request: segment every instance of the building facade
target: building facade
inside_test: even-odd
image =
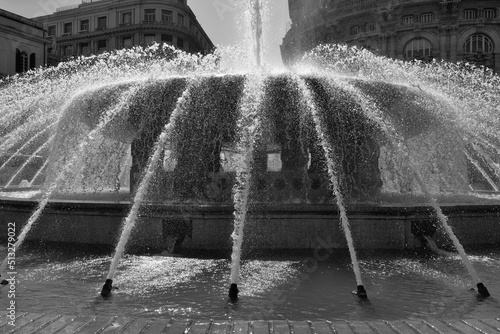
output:
[[[425,61],[440,59],[453,62],[466,61],[490,67],[500,72],[500,2],[496,0],[289,0],[289,7],[292,24],[284,39],[281,47],[282,57],[285,64],[290,64],[300,59],[304,53],[322,43],[345,43],[366,48],[377,54],[403,60],[419,59]]]
[[[45,65],[46,59],[46,46],[47,42],[42,24],[7,11],[0,9],[0,78],[4,76],[25,72],[41,65]]]
[[[47,50],[49,55],[57,55],[63,59],[76,56],[85,56],[139,45],[146,46],[155,42],[171,44],[177,48],[193,53],[205,53],[211,51],[214,45],[197,20],[194,14],[187,4],[187,0],[82,0],[81,4],[59,8],[51,15],[34,18],[34,20],[41,22],[47,31],[47,35],[51,42]]]

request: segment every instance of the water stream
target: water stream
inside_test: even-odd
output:
[[[167,142],[172,140],[173,130],[176,120],[183,112],[185,103],[189,98],[191,91],[196,85],[196,80],[193,81],[178,99],[176,107],[170,116],[169,122],[165,126],[156,143],[154,150],[147,167],[146,172],[143,177],[138,188],[133,201],[133,205],[128,215],[124,221],[120,238],[117,244],[107,277],[107,281],[101,293],[103,296],[107,296],[111,291],[111,284],[116,272],[119,262],[123,255],[132,230],[135,225],[137,219],[138,211],[143,201],[146,192],[158,165],[159,160]]]
[[[36,209],[23,227],[20,234],[17,237],[14,249],[18,250],[23,243],[27,235],[42,213],[54,192],[56,191],[61,181],[65,180],[68,172],[72,172],[81,160],[82,153],[92,140],[95,135],[100,132],[107,123],[112,120],[127,102],[128,98],[136,91],[136,87],[132,87],[127,93],[123,95],[121,102],[107,110],[95,128],[86,136],[86,140],[82,141],[63,169],[44,191]],[[7,266],[9,257],[7,256],[0,265],[0,276],[4,273]],[[71,100],[68,105],[71,105]]]
[[[333,149],[326,138],[326,132],[324,128],[319,114],[315,105],[314,100],[306,84],[301,78],[297,79],[303,99],[307,106],[307,108],[311,114],[314,121],[316,131],[321,143],[327,163],[328,173],[331,183],[337,206],[339,210],[341,225],[346,238],[355,276],[357,285],[361,291],[357,291],[365,296],[366,296],[363,286],[359,262],[357,258],[346,209],[344,202],[343,196],[340,190],[338,175],[339,169],[336,162],[338,159]]]
[[[232,262],[230,279],[233,290],[237,289],[236,284],[238,285],[245,222],[247,218],[248,204],[252,179],[252,171],[254,160],[254,146],[261,134],[261,119],[260,110],[263,93],[262,80],[259,76],[251,76],[247,78],[240,105],[238,129],[240,140],[237,146],[243,157],[239,162],[236,174],[236,181],[233,187],[234,199],[234,230],[231,236],[233,240],[232,254],[231,256]],[[236,295],[234,291],[231,299],[235,299]]]

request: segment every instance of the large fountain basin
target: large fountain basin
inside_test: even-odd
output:
[[[168,242],[178,240],[183,249],[229,249],[231,245],[230,235],[233,230],[233,206],[224,204],[169,204],[145,203],[141,208],[136,226],[128,247],[139,249],[164,250],[168,247]],[[249,206],[249,219],[245,232],[245,248],[276,249],[312,249],[327,242],[329,248],[347,248],[346,239],[340,226],[338,210],[334,204],[270,204],[256,203]],[[52,200],[28,236],[32,240],[90,244],[114,245],[120,234],[122,224],[130,209],[131,204],[127,195],[102,197],[95,196],[76,198],[72,196]],[[422,198],[414,197],[415,202],[398,200],[398,204],[388,202],[382,203],[369,202],[347,205],[355,247],[362,249],[413,249],[421,246],[417,237],[412,234],[412,225],[427,221],[434,221],[432,209],[423,202],[418,202]],[[500,204],[493,202],[477,203],[462,197],[453,202],[442,204],[442,208],[460,241],[465,245],[483,245],[500,243]],[[39,203],[33,199],[12,198],[2,197],[0,201],[0,228],[7,230],[7,223],[15,223],[17,230],[22,227]],[[443,246],[448,243],[447,238],[436,232],[436,237]]]

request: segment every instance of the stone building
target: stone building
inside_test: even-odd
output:
[[[46,52],[45,48],[47,41],[45,38],[43,26],[41,23],[28,19],[5,10],[0,9],[0,77],[28,71],[28,70],[45,64],[46,60]]]
[[[322,43],[345,43],[366,48],[375,53],[393,58],[406,60],[417,59],[428,61],[435,58],[453,62],[466,61],[500,70],[500,2],[495,0],[345,0],[289,0],[289,7],[292,24],[284,39],[281,47],[282,57],[285,63],[289,64],[301,58],[304,53]]]
[[[33,18],[43,24],[52,42],[48,49],[48,53],[57,55],[63,58],[68,57],[95,54],[137,45],[146,46],[154,42],[171,44],[177,48],[193,53],[203,53],[211,51],[214,45],[197,20],[194,14],[187,4],[187,0],[82,0],[82,4],[58,8],[54,14]]]

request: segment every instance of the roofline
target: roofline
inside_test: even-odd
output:
[[[44,29],[43,25],[42,23],[22,16],[2,9],[0,9],[0,16],[16,21],[20,23],[25,24],[43,31]]]

